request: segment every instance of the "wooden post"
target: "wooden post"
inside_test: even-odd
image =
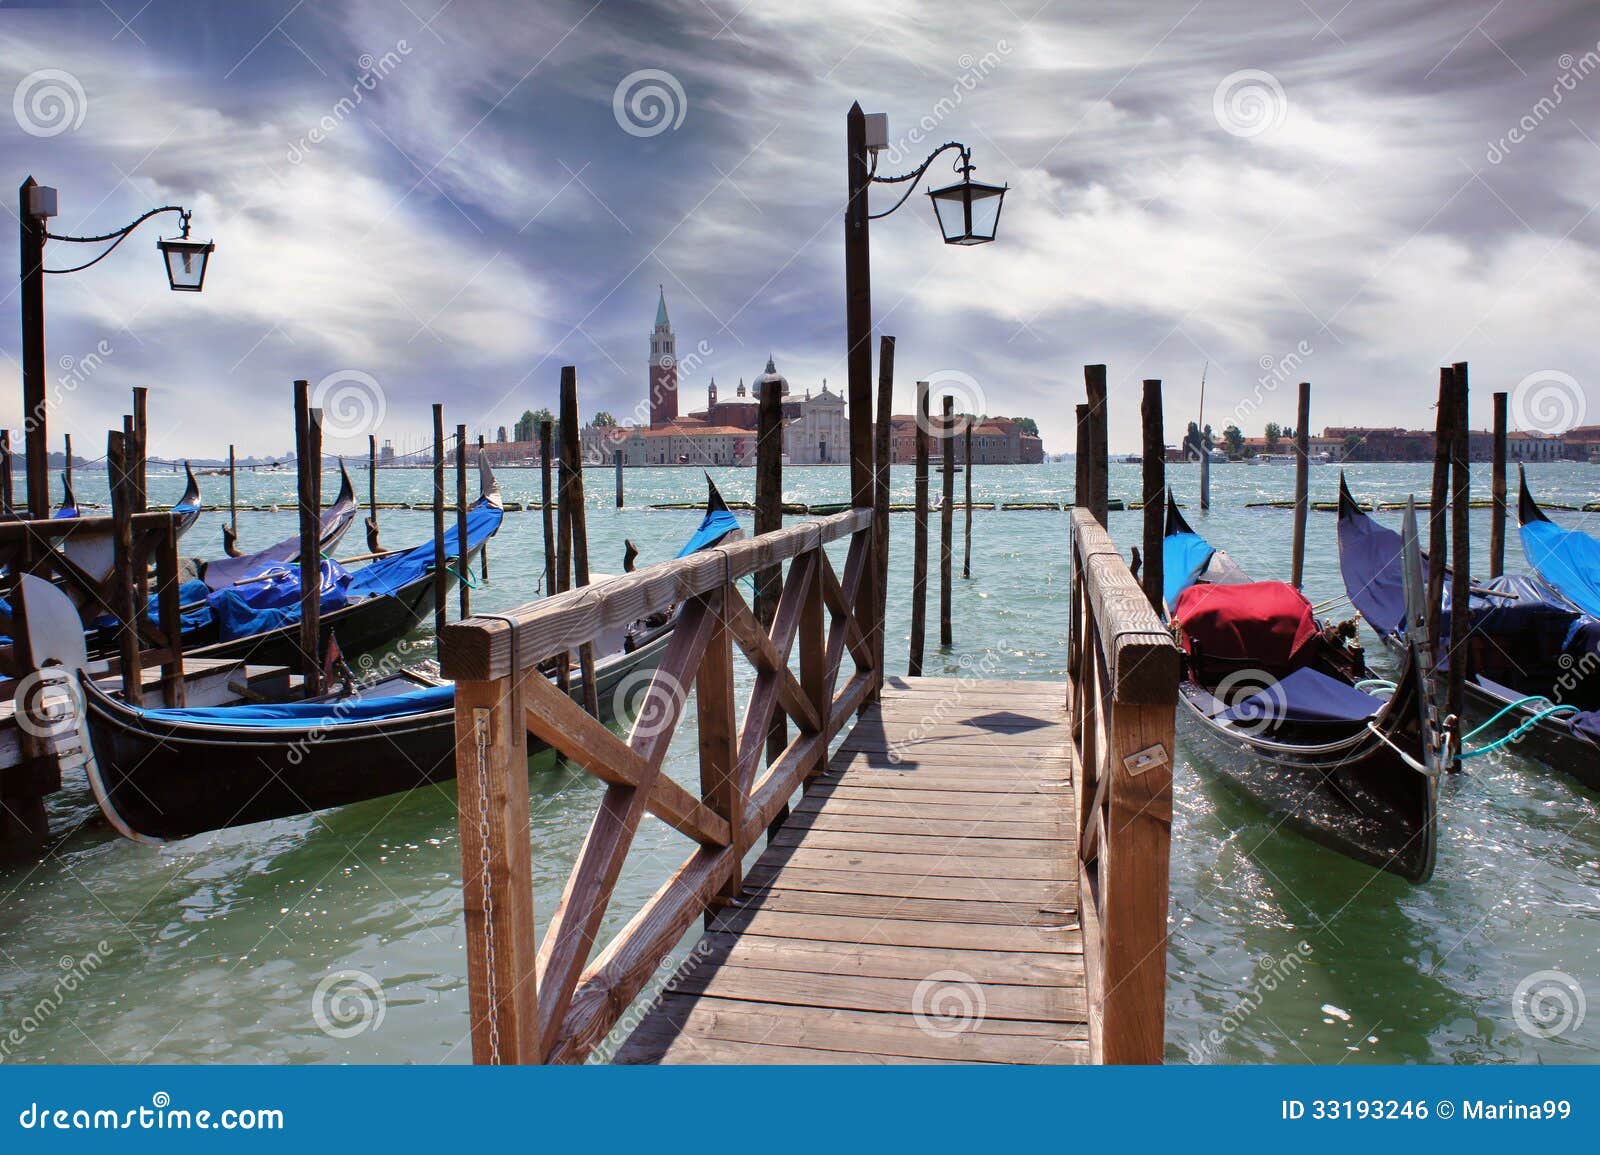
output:
[[[229,517],[230,537],[237,538],[237,503],[236,480],[236,463],[235,446],[230,444],[228,450]]]
[[[147,469],[148,438],[147,387],[134,386],[132,390],[133,410],[133,427],[136,440],[129,462],[135,487],[136,503],[134,513],[144,513],[148,508]]]
[[[302,449],[303,468],[300,501],[300,540],[301,612],[300,645],[302,653],[305,695],[310,698],[321,691],[322,673],[320,635],[320,593],[321,563],[320,534],[321,497],[322,412],[321,408],[308,408],[306,412],[305,440]],[[296,382],[298,403],[303,387],[307,387],[307,382]]]
[[[735,851],[729,875],[705,911],[705,923],[708,928],[714,923],[719,909],[738,898],[743,879],[742,859],[745,796],[739,784],[731,632],[728,627],[727,599],[736,595],[732,585],[724,585],[707,600],[714,609],[716,622],[695,674],[695,690],[701,794],[708,808],[729,822]]]
[[[470,1028],[474,1063],[539,1063],[535,929],[531,858],[530,813],[522,676],[518,674],[492,681],[456,680],[454,695],[458,814],[462,858]]]
[[[965,514],[963,568],[962,575],[964,579],[971,579],[972,507],[973,444],[973,421],[968,421],[964,438],[964,462]]]
[[[1089,507],[1103,527],[1107,524],[1109,500],[1108,489],[1108,420],[1106,365],[1087,365],[1085,369],[1085,380],[1088,403],[1088,424],[1091,450],[1086,477],[1088,483]]]
[[[876,687],[881,688],[885,673],[887,594],[889,550],[889,526],[893,373],[896,342],[894,336],[884,335],[880,339],[878,392],[874,441],[875,480],[873,497],[874,521],[873,553],[875,580],[874,628],[870,638],[874,655]]]
[[[1294,519],[1292,550],[1291,584],[1297,589],[1303,588],[1306,531],[1309,506],[1309,458],[1310,382],[1300,382],[1299,389],[1297,423],[1294,440],[1296,467]]]
[[[13,459],[9,429],[0,429],[0,510],[7,518],[15,514],[13,484]]]
[[[1199,503],[1201,511],[1209,511],[1211,504],[1211,461],[1209,448],[1202,442],[1201,448],[1200,473],[1200,494]]]
[[[1075,508],[1089,508],[1089,487],[1088,476],[1089,462],[1092,455],[1092,435],[1089,428],[1087,404],[1078,404],[1075,408],[1075,484],[1073,504]]]
[[[928,540],[929,462],[929,382],[917,381],[916,387],[914,502],[914,551],[908,676],[915,677],[922,675],[925,626]]]
[[[480,576],[482,580],[487,581],[489,576],[489,544],[487,538],[480,548]],[[485,438],[481,432],[477,439],[478,461],[485,460]]]
[[[853,104],[847,115],[847,199],[845,217],[845,281],[847,344],[847,415],[849,423],[851,505],[857,508],[874,506],[874,425],[872,377],[869,190],[871,186],[871,158],[867,148],[865,115],[859,104]],[[854,611],[860,628],[871,644],[878,604],[878,574],[869,551],[868,564],[864,565]]]
[[[369,516],[366,523],[367,545],[369,553],[380,553],[378,509],[376,495],[377,448],[375,435],[369,434]]]
[[[941,447],[943,464],[941,520],[940,590],[940,642],[942,649],[953,646],[952,621],[952,577],[954,505],[955,421],[953,414],[954,396],[947,394],[942,398]]]
[[[458,545],[456,564],[459,596],[459,616],[463,619],[471,616],[470,579],[470,553],[468,533],[467,494],[466,425],[458,424],[456,432],[457,449],[456,472],[456,498]]]
[[[620,509],[624,508],[624,490],[623,455],[621,451],[614,451],[615,487],[615,508]]]
[[[579,420],[575,366],[562,366],[560,392],[560,423],[562,446],[562,491],[567,527],[563,537],[570,538],[573,585],[578,588],[589,584],[589,567],[585,504],[582,473],[581,428]],[[595,678],[595,656],[593,642],[586,642],[579,646],[580,673],[582,677],[585,710],[593,716],[599,717],[598,690]]]
[[[758,379],[756,469],[754,532],[759,536],[782,528],[782,464],[783,442],[782,400],[777,383]],[[754,577],[755,587],[754,614],[763,629],[771,630],[781,593],[782,564],[759,569]],[[781,711],[774,711],[766,741],[766,758],[769,766],[781,756],[787,744],[787,724]],[[772,826],[778,827],[788,811],[786,806]]]
[[[64,496],[72,491],[73,473],[73,461],[72,438],[71,434],[64,434],[64,466],[63,470],[64,486]]]
[[[127,455],[127,433],[114,431],[108,435],[107,461],[113,524],[114,560],[113,566],[112,611],[118,621],[117,635],[123,697],[131,705],[142,706],[142,668],[134,598],[131,521],[133,498]]]
[[[1164,562],[1163,551],[1166,486],[1163,400],[1160,380],[1148,379],[1143,382],[1142,416],[1143,436],[1142,464],[1143,486],[1143,553],[1142,588],[1153,609],[1160,614],[1164,603]]]
[[[1507,392],[1495,392],[1493,396],[1494,409],[1492,499],[1493,503],[1490,544],[1490,577],[1501,577],[1505,571],[1506,528],[1507,522],[1507,467],[1508,449]]]
[[[159,626],[166,643],[166,657],[163,663],[162,685],[163,703],[169,707],[182,707],[186,705],[186,688],[184,674],[179,574],[176,525],[170,524],[163,533],[157,548],[157,587]]]
[[[38,183],[29,175],[19,188],[19,251],[20,259],[21,365],[26,494],[29,518],[42,519],[49,517],[47,454],[48,439],[47,428],[48,411],[44,305],[44,251],[49,218],[35,215],[30,196]]]
[[[538,431],[540,452],[542,531],[544,554],[544,594],[549,597],[556,592],[556,555],[553,526],[551,457],[553,450],[552,425],[550,421],[540,421]]]
[[[1470,493],[1470,452],[1468,363],[1459,361],[1452,366],[1454,397],[1452,408],[1453,425],[1451,442],[1452,506],[1452,559],[1454,563],[1451,604],[1451,641],[1446,711],[1456,718],[1454,753],[1451,769],[1460,770],[1461,736],[1465,729],[1464,710],[1464,688],[1469,660],[1471,568],[1469,513]]]
[[[1428,643],[1434,663],[1439,661],[1442,636],[1441,620],[1444,580],[1447,569],[1447,512],[1449,497],[1450,458],[1453,426],[1452,410],[1454,403],[1453,371],[1449,366],[1440,369],[1439,395],[1437,408],[1434,461],[1429,518],[1428,561]]]
[[[432,407],[433,427],[433,513],[435,586],[434,591],[434,618],[436,641],[447,620],[448,590],[447,560],[444,541],[445,524],[444,509],[445,480],[444,475],[444,431],[442,404],[434,403]]]

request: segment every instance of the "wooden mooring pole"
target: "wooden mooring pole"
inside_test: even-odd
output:
[[[0,512],[9,517],[15,513],[13,483],[13,456],[11,448],[10,429],[0,429]]]
[[[1143,382],[1143,394],[1141,412],[1143,435],[1142,463],[1143,547],[1142,588],[1153,609],[1160,614],[1164,601],[1164,565],[1163,550],[1165,503],[1165,454],[1162,388],[1160,380],[1148,379]]]
[[[73,461],[72,438],[71,434],[67,432],[64,436],[64,462],[63,471],[64,499],[73,492]]]
[[[1089,406],[1085,403],[1075,406],[1075,446],[1074,450],[1075,470],[1075,484],[1073,504],[1075,508],[1089,508],[1089,484],[1088,477],[1089,463],[1092,451],[1088,417]]]
[[[1451,769],[1460,770],[1461,736],[1465,729],[1464,696],[1471,630],[1470,616],[1471,566],[1469,513],[1470,505],[1470,452],[1468,363],[1459,361],[1452,366],[1451,375],[1453,390],[1451,452],[1452,499],[1452,558],[1454,565],[1451,592],[1451,639],[1446,711],[1455,718],[1456,741]]]
[[[624,508],[624,491],[623,452],[614,450],[615,492],[615,508],[620,509]]]
[[[1434,465],[1429,509],[1427,622],[1428,626],[1428,643],[1433,663],[1441,657],[1443,588],[1448,561],[1447,518],[1451,451],[1454,423],[1452,412],[1455,398],[1452,369],[1444,366],[1440,371],[1434,453]]]
[[[922,674],[925,630],[928,538],[929,464],[929,382],[917,381],[916,389],[914,492],[914,545],[908,677],[916,677]]]
[[[783,435],[782,400],[779,383],[758,379],[756,469],[754,532],[758,536],[782,529],[782,469]],[[770,634],[780,600],[783,575],[779,564],[759,569],[754,576],[755,593],[754,614],[761,627]],[[774,710],[766,739],[766,759],[769,766],[780,757],[788,744],[786,721],[781,710]],[[788,816],[789,808],[786,802],[769,828],[769,841]]]
[[[554,536],[552,498],[552,464],[553,438],[552,423],[548,420],[539,422],[538,435],[540,450],[542,533],[544,555],[544,574],[543,591],[545,596],[552,596],[556,591],[556,554]]]
[[[973,425],[976,421],[968,420],[964,437],[964,477],[965,505],[964,544],[962,575],[964,579],[971,579],[972,512],[973,438]]]
[[[370,553],[377,553],[382,551],[379,539],[378,507],[376,497],[377,448],[375,435],[369,435],[369,460],[368,464],[369,474],[369,514],[366,523],[367,548]]]
[[[444,506],[445,502],[444,453],[444,429],[442,404],[434,403],[432,407],[433,429],[433,515],[434,549],[434,622],[436,639],[447,621],[447,560],[444,541]]]
[[[489,542],[486,537],[480,549],[480,576],[482,580],[487,581],[489,576]],[[478,462],[486,461],[484,436],[481,432],[477,437]]]
[[[953,646],[952,601],[953,524],[954,514],[954,472],[956,451],[955,419],[953,413],[954,396],[947,394],[942,399],[941,429],[942,481],[940,568],[940,646],[946,648]]]
[[[305,439],[299,450],[303,464],[299,502],[300,522],[301,625],[300,634],[305,693],[308,698],[320,692],[322,677],[320,635],[320,601],[321,569],[320,535],[321,493],[322,409],[309,407],[306,411]],[[296,382],[297,404],[305,398],[306,382]]]
[[[575,366],[562,366],[560,387],[561,471],[561,491],[567,528],[562,535],[569,544],[574,588],[589,585],[589,564],[579,419]],[[595,653],[592,640],[579,646],[579,659],[585,708],[591,716],[599,717],[598,690],[595,679]],[[728,693],[732,693],[730,671]]]
[[[1108,484],[1108,421],[1106,365],[1085,365],[1085,377],[1091,450],[1086,477],[1088,486],[1089,508],[1103,527],[1107,524],[1109,503]]]
[[[229,512],[229,521],[226,546],[230,547],[226,552],[231,552],[231,547],[235,545],[237,538],[237,497],[236,474],[236,453],[234,444],[230,444],[228,454]]]
[[[878,391],[874,432],[874,543],[873,556],[876,579],[872,645],[874,649],[878,684],[880,688],[885,674],[887,595],[888,575],[892,405],[895,336],[885,335],[880,338]]]
[[[471,616],[470,559],[470,546],[468,533],[467,484],[467,435],[465,423],[456,426],[456,519],[458,534],[458,544],[456,564],[459,612],[461,620]]]
[[[129,472],[127,449],[128,434],[126,430],[109,432],[107,450],[108,479],[113,527],[113,566],[112,611],[118,621],[117,634],[120,674],[124,701],[136,707],[143,705],[141,656],[136,623],[131,521],[133,509],[133,484]]]
[[[1505,559],[1507,516],[1508,415],[1507,410],[1508,396],[1507,392],[1495,392],[1493,396],[1493,442],[1492,509],[1490,547],[1490,577],[1501,577],[1505,571]]]
[[[1302,381],[1299,385],[1297,424],[1293,441],[1296,463],[1295,494],[1292,552],[1291,583],[1297,590],[1303,588],[1306,537],[1309,506],[1309,432],[1311,384]]]

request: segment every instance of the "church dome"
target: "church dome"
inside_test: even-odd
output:
[[[773,358],[769,355],[765,371],[756,381],[756,394],[759,399],[763,386],[774,382],[778,383],[780,396],[789,396],[789,385],[786,378],[777,372]]]

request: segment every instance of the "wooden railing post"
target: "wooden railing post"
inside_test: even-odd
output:
[[[728,601],[737,591],[727,585],[712,598],[716,622],[695,678],[695,689],[702,799],[714,812],[728,821],[734,844],[733,867],[716,896],[718,901],[705,913],[708,925],[720,905],[737,897],[742,884],[743,826],[745,799],[737,772],[737,748],[731,632],[728,625]]]
[[[488,681],[456,681],[454,696],[459,829],[461,842],[472,1053],[475,1064],[541,1062],[537,1029],[537,995],[526,730],[519,674]]]
[[[1073,610],[1069,678],[1078,769],[1076,781],[1080,838],[1080,884],[1090,1001],[1090,1045],[1092,1058],[1105,1063],[1159,1063],[1163,1059],[1167,920],[1172,809],[1171,792],[1179,654],[1171,636],[1091,510],[1073,511]]]

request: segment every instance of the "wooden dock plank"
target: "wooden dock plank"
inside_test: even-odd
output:
[[[615,1057],[618,1062],[860,1063],[915,1062],[1081,1063],[1088,1061],[1088,992],[1078,907],[1073,773],[1063,686],[1050,683],[894,678],[850,732],[746,877],[740,901],[722,911]]]

